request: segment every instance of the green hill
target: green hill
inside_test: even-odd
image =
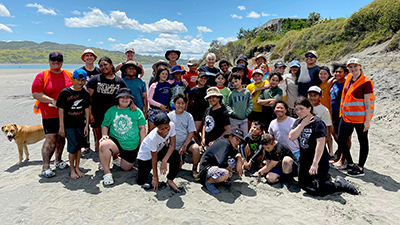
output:
[[[89,48],[93,49],[98,57],[107,56],[111,58],[115,64],[126,60],[126,57],[123,52],[115,51],[110,51],[98,48],[82,46],[83,45],[65,44],[61,44],[50,42],[37,43],[29,41],[4,42],[0,41],[0,64],[44,64],[48,63],[48,56],[51,51],[60,51],[64,56],[64,63],[73,64],[82,64],[81,55],[85,49]],[[143,64],[152,64],[161,59],[165,60],[164,57],[158,56],[145,56],[136,54],[134,57],[135,60]],[[184,65],[186,61],[181,61],[178,62]]]

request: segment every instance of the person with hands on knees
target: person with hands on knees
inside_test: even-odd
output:
[[[100,162],[104,170],[103,183],[105,185],[112,185],[114,182],[110,169],[110,163],[111,157],[119,154],[121,158],[120,168],[126,172],[132,169],[138,153],[139,144],[142,142],[146,135],[146,131],[145,127],[146,123],[145,117],[140,109],[136,109],[135,111],[131,111],[130,106],[133,102],[133,97],[129,88],[121,88],[116,97],[118,100],[118,104],[111,107],[105,114],[101,129],[102,137],[100,140],[99,154]]]
[[[167,185],[176,192],[180,192],[180,188],[173,181],[179,172],[180,158],[179,151],[176,150],[176,140],[175,125],[166,114],[160,113],[155,116],[154,124],[157,127],[151,131],[145,138],[142,143],[139,150],[137,159],[138,163],[138,168],[136,180],[138,185],[142,185],[145,190],[150,189],[157,190],[158,188],[159,180],[157,162],[161,160],[160,172],[162,175],[166,174],[168,159],[169,161],[169,172],[167,175]],[[153,177],[149,177],[151,169],[153,172]],[[165,145],[167,141],[169,141],[169,145]]]
[[[227,180],[231,177],[234,169],[236,169],[236,172],[240,178],[243,173],[242,162],[242,158],[240,153],[238,149],[239,145],[243,140],[243,132],[238,129],[232,129],[222,138],[218,139],[213,145],[209,147],[202,157],[200,163],[200,178],[201,182],[211,194],[216,194],[221,192],[214,185],[218,183],[227,184]]]
[[[299,186],[307,192],[308,194],[316,196],[322,196],[340,191],[344,191],[355,195],[359,193],[354,186],[338,175],[333,183],[332,181],[331,183],[329,171],[329,154],[325,147],[326,133],[326,126],[322,120],[313,114],[313,107],[308,99],[298,99],[295,103],[295,110],[299,118],[294,123],[292,129],[289,134],[289,139],[293,141],[298,138],[300,146],[300,163],[298,179]]]

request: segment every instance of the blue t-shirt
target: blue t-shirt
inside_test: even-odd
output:
[[[345,82],[339,83],[336,81],[335,81],[332,86],[330,90],[331,106],[331,110],[332,114],[338,114],[340,110],[340,104],[341,100],[342,92]]]
[[[129,77],[124,77],[123,79],[125,82],[129,89],[131,89],[132,94],[134,97],[133,101],[137,107],[141,109],[141,111],[144,111],[144,104],[143,100],[142,95],[147,92],[145,82],[140,78],[136,77],[132,79],[128,78]]]
[[[170,83],[166,82],[161,83],[157,82],[157,85],[156,85],[153,97],[153,100],[162,104],[166,106],[168,106],[169,101],[171,94],[170,87]]]

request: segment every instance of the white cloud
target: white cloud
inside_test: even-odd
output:
[[[90,42],[92,40],[90,38],[86,41]]]
[[[296,14],[292,16],[289,16],[289,18],[297,18],[299,16]]]
[[[260,14],[259,14],[254,11],[253,11],[249,13],[248,13],[247,17],[250,18],[259,18],[260,16]]]
[[[278,15],[276,14],[270,14],[262,12],[261,16],[263,17],[276,16]]]
[[[45,32],[45,33],[50,35],[54,34],[54,32]]]
[[[40,21],[32,21],[33,24],[39,24],[43,22]]]
[[[182,15],[182,13],[181,12],[177,12],[178,15]]]
[[[112,45],[113,50],[122,51],[127,47],[133,47],[138,54],[149,55],[158,55],[163,56],[167,49],[179,49],[182,53],[182,58],[188,58],[192,57],[201,58],[203,55],[208,50],[210,43],[202,40],[204,39],[197,39],[185,40],[181,39],[178,35],[172,34],[161,34],[153,40],[145,38],[140,38],[136,39],[132,42],[125,44],[116,44]]]
[[[0,3],[0,16],[9,17],[11,16],[9,11],[8,10],[4,5]]]
[[[235,19],[241,19],[244,17],[240,16],[239,16],[235,14],[231,14],[230,16]]]
[[[225,44],[229,42],[232,42],[237,40],[237,37],[233,36],[228,37],[224,38],[226,37],[218,37],[217,40],[223,44]]]
[[[98,42],[96,43],[98,44],[105,44],[101,41],[100,41]]]
[[[190,35],[186,35],[185,34],[184,39],[189,40],[193,39],[194,38]]]
[[[199,33],[213,32],[212,31],[211,29],[204,26],[197,26],[197,29]]]
[[[238,6],[237,8],[240,10],[245,10],[246,9],[245,6]]]
[[[47,8],[47,9],[42,6],[42,5],[35,3],[33,4],[27,4],[26,7],[37,8],[39,13],[45,14],[49,14],[54,16],[58,14],[52,9]]]
[[[13,32],[12,29],[5,25],[0,23],[0,31],[3,32],[12,33]]]
[[[72,12],[71,10],[71,13],[77,15],[81,15],[81,12],[77,10],[73,10]]]
[[[115,42],[117,40],[115,39],[114,39],[110,37],[109,39],[108,37],[108,41],[111,42]]]
[[[65,25],[68,27],[92,27],[107,26],[111,26],[123,29],[131,29],[141,31],[145,33],[176,33],[187,32],[187,29],[182,22],[174,21],[170,21],[166,19],[162,19],[154,23],[148,24],[140,24],[137,20],[128,18],[125,12],[117,11],[111,11],[109,15],[103,12],[99,9],[95,8],[88,12],[83,12],[84,17],[77,17],[65,18]]]

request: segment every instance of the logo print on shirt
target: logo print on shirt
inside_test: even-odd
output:
[[[83,107],[81,106],[77,106],[84,100],[82,99],[78,100],[76,100],[73,104],[71,108],[72,109],[80,109]]]
[[[205,119],[205,132],[209,132],[212,131],[215,125],[215,122],[212,116],[208,115],[207,115]]]
[[[132,124],[131,118],[126,115],[121,114],[116,116],[113,122],[113,127],[116,132],[120,135],[121,135],[121,138],[126,140],[126,137],[124,136],[128,135],[127,132],[131,130],[132,126],[133,122]]]
[[[101,83],[99,82],[97,86],[97,91],[98,93],[107,94],[113,94],[119,91],[120,87],[120,84],[113,84]]]

